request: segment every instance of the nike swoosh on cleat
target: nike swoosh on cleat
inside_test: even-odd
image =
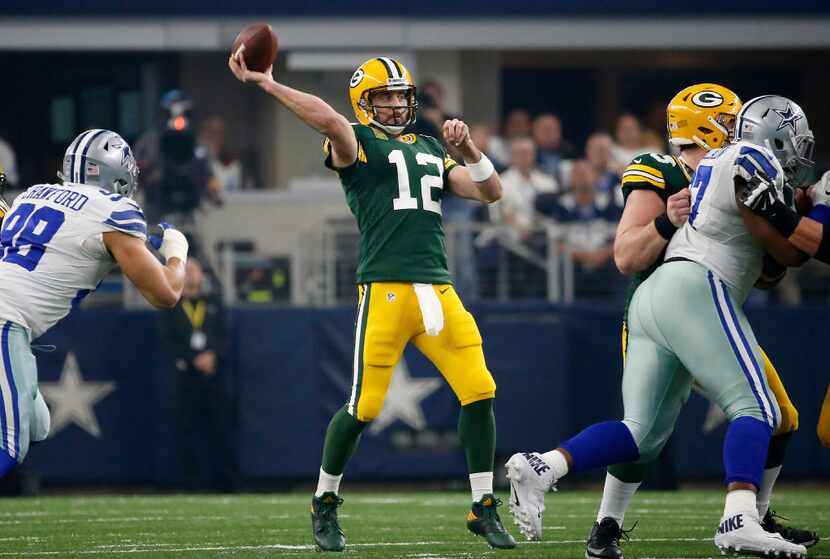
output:
[[[513,489],[515,503],[518,507],[520,504],[518,496],[518,492],[513,481],[511,481],[511,486]]]
[[[451,288],[447,287],[442,290],[439,290],[439,293],[443,295],[445,293]]]

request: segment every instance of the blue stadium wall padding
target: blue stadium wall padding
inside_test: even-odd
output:
[[[44,443],[31,448],[29,460],[48,483],[169,483],[177,481],[175,418],[173,406],[173,369],[158,341],[155,313],[93,310],[75,313],[38,341],[58,346],[56,352],[37,353],[40,382],[57,383],[66,372],[68,352],[75,354],[80,375],[86,387],[108,387],[112,390],[91,406],[100,431],[92,435],[89,424],[71,420]],[[234,446],[243,477],[250,479],[302,480],[316,478],[326,424],[333,413],[347,401],[352,380],[354,309],[245,308],[233,310],[233,347],[224,364],[236,372],[231,392],[236,403]],[[584,305],[562,307],[543,304],[483,305],[472,308],[482,333],[488,365],[498,384],[496,406],[499,460],[517,450],[547,450],[592,422],[621,417],[620,308]],[[410,383],[400,393],[410,397],[416,386],[428,387],[418,400],[395,399],[399,412],[379,431],[368,429],[348,470],[350,480],[443,479],[465,476],[466,465],[456,437],[459,402],[430,362],[411,347],[404,353],[404,372]],[[747,310],[757,336],[777,367],[800,413],[801,432],[792,439],[785,464],[788,478],[830,476],[830,451],[819,446],[814,430],[825,388],[830,379],[830,348],[825,308],[767,308]],[[707,435],[701,430],[710,404],[694,394],[679,419],[672,451],[679,476],[719,479],[722,475],[721,447],[725,426],[720,425]]]

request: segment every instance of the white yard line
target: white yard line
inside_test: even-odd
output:
[[[143,553],[149,553],[158,552],[162,547],[165,553],[189,553],[197,551],[239,552],[248,551],[278,550],[291,551],[312,551],[316,547],[311,545],[270,544],[245,546],[199,545],[166,544],[157,543],[149,544],[122,545],[120,550],[114,546],[107,549],[47,551],[28,551],[0,552],[0,556],[31,557],[41,556],[84,555]],[[360,543],[348,544],[348,548],[376,548],[418,546],[444,546],[457,545],[463,542],[451,542],[423,541],[421,542],[402,542]],[[650,538],[638,539],[632,538],[631,542],[657,543],[664,542],[711,542],[712,538]],[[519,542],[519,545],[538,546],[584,544],[584,539],[537,542]]]

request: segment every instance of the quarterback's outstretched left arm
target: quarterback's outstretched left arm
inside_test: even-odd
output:
[[[292,88],[277,82],[273,79],[271,66],[264,72],[256,72],[247,69],[241,53],[236,53],[229,58],[228,65],[235,77],[243,82],[254,83],[275,98],[307,124],[328,138],[332,146],[332,163],[339,168],[348,167],[357,159],[358,147],[356,136],[348,120],[336,111],[327,103],[318,97]]]
[[[471,139],[468,126],[462,120],[454,119],[445,122],[442,130],[445,140],[450,144],[458,148],[465,162],[466,167],[458,166],[453,168],[449,173],[449,186],[451,191],[459,197],[476,200],[487,203],[498,201],[501,197],[502,188],[499,175],[486,155],[482,153]]]

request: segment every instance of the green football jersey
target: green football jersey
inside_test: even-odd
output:
[[[437,139],[426,135],[407,134],[395,139],[376,128],[360,124],[352,124],[358,143],[358,158],[351,166],[336,169],[332,164],[330,142],[324,141],[325,165],[338,173],[350,209],[356,219],[360,235],[360,253],[356,279],[359,284],[380,281],[389,281],[438,284],[452,282],[448,268],[444,233],[441,216],[441,201],[448,186],[448,172],[457,165]]]
[[[648,153],[635,157],[623,173],[622,182],[623,195],[626,202],[630,193],[635,190],[650,190],[658,194],[665,204],[670,196],[689,186],[691,179],[692,170],[678,158],[673,156],[653,153]],[[665,250],[659,257],[656,262],[644,270],[634,274],[629,284],[625,306],[625,317],[627,312],[631,299],[638,286],[642,283],[662,264],[665,254]]]

